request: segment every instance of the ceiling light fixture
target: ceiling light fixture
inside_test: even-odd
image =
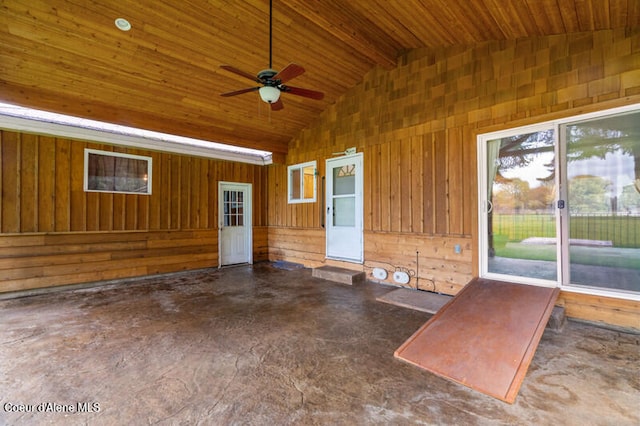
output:
[[[272,104],[277,102],[280,96],[281,91],[277,88],[272,86],[264,86],[259,88],[259,93],[262,100],[267,103]]]
[[[129,21],[123,18],[119,18],[115,19],[115,24],[118,29],[125,32],[130,30],[131,29],[131,25]]]

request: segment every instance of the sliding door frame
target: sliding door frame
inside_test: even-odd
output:
[[[567,208],[558,208],[558,201],[567,200],[568,195],[567,184],[566,135],[562,133],[568,125],[603,117],[640,110],[640,103],[626,106],[577,115],[555,120],[488,133],[478,134],[477,138],[478,202],[478,245],[479,277],[510,281],[523,284],[545,286],[558,286],[564,291],[632,300],[640,300],[640,292],[630,292],[611,290],[600,288],[571,285],[569,278],[569,212]],[[542,279],[492,273],[488,271],[488,263],[489,253],[487,217],[490,207],[488,196],[488,180],[487,149],[488,141],[515,135],[539,131],[547,129],[554,129],[555,157],[555,175],[556,196],[554,201],[555,209],[557,249],[557,282]]]

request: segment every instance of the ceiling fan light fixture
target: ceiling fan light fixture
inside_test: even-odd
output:
[[[280,96],[280,91],[278,88],[271,86],[264,86],[259,89],[259,93],[262,100],[267,103],[271,104],[277,102]]]

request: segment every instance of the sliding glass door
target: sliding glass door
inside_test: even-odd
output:
[[[480,276],[538,285],[561,286],[567,290],[640,299],[640,105],[479,136],[480,262]]]
[[[549,285],[554,285],[558,278],[556,215],[554,205],[555,193],[555,133],[552,128],[543,127],[536,129],[528,129],[523,133],[518,132],[487,140],[487,174],[486,247],[487,271],[491,273],[513,275],[539,280],[550,281]]]
[[[640,292],[640,112],[636,111],[586,120],[561,126],[563,144],[566,148],[566,179],[568,215],[568,251],[566,255],[569,264],[564,281],[576,286],[614,290]]]

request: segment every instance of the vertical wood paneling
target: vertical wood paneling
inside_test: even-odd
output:
[[[365,166],[376,171],[366,171],[365,229],[389,232],[423,232],[428,234],[472,236],[476,227],[476,134],[483,129],[493,130],[529,123],[598,109],[598,103],[607,101],[607,107],[616,106],[612,101],[620,98],[619,105],[634,102],[624,96],[640,95],[636,66],[640,52],[633,48],[638,39],[637,31],[612,30],[577,34],[524,38],[513,41],[481,43],[470,47],[457,46],[432,50],[416,49],[407,53],[398,67],[389,71],[373,69],[353,91],[323,113],[315,123],[291,142],[286,164],[315,160],[322,162],[334,152],[353,145],[365,154]],[[279,226],[309,227],[311,210],[287,205],[279,194],[270,193],[272,213],[268,224]],[[278,183],[273,188],[286,184],[285,167],[273,175]],[[416,151],[412,138],[422,138],[421,150]],[[413,146],[409,153],[403,148],[409,140]],[[415,156],[422,156],[418,169]],[[409,175],[412,185],[406,184]]]
[[[390,214],[390,226],[389,230],[392,232],[397,232],[401,231],[401,220],[402,204],[406,201],[403,197],[403,191],[401,179],[401,169],[402,165],[401,150],[401,141],[396,141],[393,143],[388,143],[389,147],[389,171],[388,176],[390,188],[390,204],[389,208]]]
[[[411,220],[412,226],[409,232],[420,233],[424,233],[423,204],[424,178],[422,144],[421,137],[411,137],[411,153],[410,153],[412,173],[411,178],[412,185],[411,202]]]
[[[161,156],[158,152],[151,153],[153,169],[152,170],[152,194],[148,202],[148,230],[157,230],[161,228],[161,190],[161,182],[160,177],[163,176]]]
[[[424,173],[423,204],[424,225],[423,232],[429,234],[433,234],[435,231],[435,211],[434,207],[435,203],[435,177],[436,173],[435,166],[435,161],[433,135],[431,134],[427,134],[422,136],[423,154],[422,161]]]
[[[100,194],[95,192],[86,192],[86,231],[98,231],[100,228]]]
[[[448,177],[449,179],[447,167],[448,163],[447,158],[448,146],[446,137],[448,132],[444,131],[439,131],[434,134],[434,186],[435,200],[434,204],[435,230],[435,234],[443,235],[448,233],[448,211],[449,207],[448,202]]]
[[[3,150],[4,146],[3,141],[5,136],[4,132],[0,130],[0,232],[3,232],[3,220],[4,198],[3,196],[4,192],[3,179],[3,175],[2,171],[4,168],[4,157]]]
[[[381,149],[380,144],[374,144],[365,155],[365,159],[369,158],[369,172],[371,175],[369,182],[365,182],[365,185],[369,184],[371,188],[371,192],[369,204],[371,211],[371,226],[366,229],[381,230],[381,216],[380,211],[381,205],[380,201],[381,187],[380,164],[381,160]]]
[[[148,195],[83,192],[84,149],[88,147],[110,151],[115,148],[98,144],[6,131],[0,131],[0,250],[0,292],[104,280],[216,266],[218,256],[217,225],[217,180],[252,183],[254,193],[266,193],[266,167],[245,164],[238,166],[228,162],[167,154],[150,153],[132,149],[116,148],[117,152],[153,156],[153,193]],[[255,260],[265,260],[268,255],[267,229],[264,225],[266,214],[265,198],[259,196],[254,203]],[[149,230],[150,222],[158,229]]]
[[[38,201],[38,140],[37,136],[30,134],[23,134],[21,138],[21,173],[20,220],[20,227],[22,232],[35,232],[38,228],[38,211],[37,207]]]
[[[400,232],[411,232],[413,227],[413,217],[412,212],[414,208],[412,177],[414,172],[412,168],[412,148],[410,139],[404,139],[399,142],[400,148],[400,192],[401,200],[399,206],[401,211],[400,220]]]
[[[114,226],[114,194],[108,193],[99,193],[99,206],[100,210],[99,215],[100,231],[108,231],[116,229]]]
[[[370,271],[376,260],[416,270],[422,289],[453,293],[478,271],[477,193],[476,134],[640,102],[640,42],[638,30],[620,30],[565,34],[430,50],[416,48],[400,58],[397,68],[387,71],[377,68],[370,71],[360,84],[323,112],[315,123],[291,141],[287,164],[313,160],[323,161],[336,151],[352,145],[365,154],[365,176],[365,254],[364,271]],[[269,230],[269,258],[297,261],[313,267],[325,263],[322,230],[287,228],[308,222],[298,216],[310,213],[281,204],[277,194],[270,193],[270,206],[277,205],[278,213],[270,216],[269,224],[278,228]],[[618,317],[611,306],[571,299],[573,306],[566,310],[582,318],[604,318],[616,322]],[[298,235],[313,235],[313,243],[301,244]],[[273,177],[279,181],[287,178],[282,167]],[[420,252],[420,267],[415,266],[415,250]],[[454,253],[453,246],[461,245],[462,253]],[[282,222],[280,213],[289,219]]]
[[[268,167],[170,154],[151,153],[134,149],[116,148],[118,152],[153,156],[152,195],[145,195],[84,192],[84,148],[114,151],[113,147],[97,144],[0,130],[0,189],[2,193],[0,200],[0,235],[8,233],[47,232],[126,231],[217,228],[217,180],[252,183],[254,195],[254,225],[264,227],[267,221],[266,187],[268,180]],[[314,206],[304,205],[305,212]]]
[[[122,231],[126,229],[125,222],[126,224],[126,213],[125,194],[113,194],[113,209],[112,213],[113,219],[112,225],[114,230]]]
[[[463,196],[463,212],[467,212],[462,215],[463,223],[463,227],[462,234],[467,235],[473,234],[473,229],[477,220],[477,205],[475,204],[477,189],[477,172],[476,161],[477,144],[468,142],[469,141],[474,141],[474,135],[470,126],[464,126],[462,134],[462,143],[463,155],[462,162],[463,168],[462,172]]]
[[[3,201],[2,206],[2,232],[7,233],[12,233],[19,232],[20,228],[20,168],[22,163],[20,157],[20,135],[15,133],[3,132],[2,161],[2,197]]]
[[[372,149],[368,149],[363,158],[364,169],[363,171],[364,175],[363,182],[363,225],[365,229],[372,229],[372,215],[373,207],[372,198],[373,200],[372,191],[372,183],[374,176],[375,167],[373,162],[375,157],[371,153]]]
[[[137,200],[137,207],[136,228],[134,229],[141,230],[149,230],[149,204],[150,196],[139,196]]]
[[[465,183],[463,179],[463,166],[462,162],[463,156],[462,129],[458,128],[449,129],[448,140],[448,154],[447,152],[448,166],[447,173],[448,179],[447,183],[448,195],[448,209],[447,213],[449,218],[448,231],[450,233],[459,235],[463,234],[463,217],[465,213],[464,199],[463,199]]]
[[[191,179],[191,171],[192,163],[190,157],[180,157],[180,179],[178,183],[178,187],[174,189],[179,191],[178,203],[177,207],[180,219],[178,227],[180,229],[189,229],[192,227],[190,222],[191,216],[191,204],[189,201],[192,194]]]
[[[217,205],[216,203],[218,199],[217,190],[218,192],[218,186],[216,178],[216,170],[218,169],[213,162],[209,162],[208,171],[208,199],[210,200],[208,204],[208,218],[209,228],[218,228],[218,223],[217,218],[218,214]]]
[[[161,172],[160,189],[159,193],[160,197],[160,229],[171,229],[171,197],[172,199],[171,190],[172,172],[170,158],[169,154],[162,154],[161,157],[160,168]]]
[[[200,205],[200,195],[201,197],[200,186],[201,182],[199,176],[201,172],[200,169],[201,163],[200,159],[193,158],[191,161],[191,166],[189,172],[189,180],[191,183],[191,189],[189,211],[189,223],[191,228],[195,229],[200,228],[200,223],[199,219],[200,215],[199,209]]]
[[[125,230],[135,230],[140,229],[137,222],[138,220],[138,204],[141,198],[144,198],[137,195],[127,194],[124,198],[125,222]]]
[[[55,172],[55,231],[60,232],[65,232],[70,231],[70,211],[71,207],[70,188],[71,179],[70,166],[71,157],[70,152],[70,148],[71,142],[68,140],[56,138],[56,148],[55,161],[56,165]]]
[[[181,222],[181,210],[180,205],[182,192],[181,183],[181,157],[171,157],[169,160],[169,164],[171,168],[170,195],[170,208],[169,206],[170,214],[170,220],[169,225],[170,229],[179,229]]]
[[[39,141],[38,164],[37,168],[38,172],[38,204],[37,208],[38,220],[38,231],[43,232],[50,232],[55,230],[55,169],[56,147],[55,139],[50,137],[40,136]]]
[[[208,199],[214,199],[212,195],[211,198],[209,194],[210,189],[209,184],[209,163],[206,159],[201,159],[200,164],[200,172],[198,177],[200,181],[199,185],[200,191],[199,203],[198,210],[199,212],[198,217],[200,228],[207,228],[210,227]],[[254,204],[258,206],[262,204]]]
[[[390,143],[383,143],[380,147],[380,191],[379,198],[381,222],[381,230],[390,230],[391,222],[391,215],[390,208],[391,204],[390,199],[392,188],[389,176],[391,172],[390,167]]]
[[[84,171],[84,148],[83,144],[73,143],[70,146],[70,175],[71,173],[70,192],[71,196],[70,203],[70,227],[72,231],[84,231],[87,229],[86,224],[87,217],[86,200],[86,194],[83,189]]]
[[[261,217],[261,226],[267,226],[269,223],[269,215],[271,211],[271,207],[269,195],[270,187],[270,167],[265,167],[260,170],[260,187],[266,188],[266,191],[262,192],[261,197],[261,205],[265,207],[263,209],[260,213]],[[318,192],[318,196],[320,196],[320,192]],[[317,177],[320,179],[320,176]]]

